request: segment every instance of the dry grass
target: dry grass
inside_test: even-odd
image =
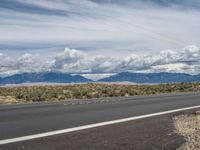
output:
[[[50,101],[55,101],[73,99],[88,99],[92,98],[113,97],[125,96],[144,95],[149,95],[165,93],[169,93],[190,92],[195,92],[200,91],[200,83],[188,83],[172,84],[150,85],[129,85],[109,84],[88,83],[88,84],[63,85],[57,86],[59,85],[49,86],[51,85],[43,86],[32,86],[10,87],[1,87],[0,90],[0,103],[14,103],[27,102]]]

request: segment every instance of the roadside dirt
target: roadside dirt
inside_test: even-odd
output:
[[[14,104],[19,102],[14,98],[10,96],[0,96],[0,104]]]
[[[180,147],[176,150],[200,150],[200,111],[190,114],[185,114],[174,117],[174,123],[176,130],[177,133],[183,136],[186,142]]]

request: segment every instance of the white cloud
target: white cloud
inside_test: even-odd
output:
[[[48,71],[50,66],[49,67],[49,62],[46,58],[42,57],[38,54],[30,54],[26,53],[21,56],[16,58],[14,57],[10,57],[6,55],[2,54],[0,54],[0,75],[3,76],[11,75],[13,74],[27,72],[35,72]]]
[[[55,57],[48,59],[44,56],[37,54],[25,54],[20,57],[16,58],[10,57],[0,53],[0,65],[1,63],[0,72],[1,75],[7,75],[17,73],[30,72],[53,71],[59,71],[69,73],[91,73],[95,74],[100,73],[114,73],[126,71],[139,72],[178,72],[183,73],[196,74],[200,73],[200,49],[193,45],[190,46],[188,46],[180,51],[176,51],[170,50],[162,51],[155,55],[141,55],[131,54],[130,56],[117,58],[113,57],[101,56],[93,56],[78,50],[74,49],[66,48],[63,52],[56,55]]]
[[[183,63],[177,63],[175,64],[168,64],[162,65],[152,66],[152,71],[161,72],[165,71],[166,72],[178,72],[181,73],[179,72],[184,73],[185,72],[185,68],[189,66]]]
[[[63,53],[61,53],[57,54],[55,58],[52,61],[52,65],[51,69],[53,70],[57,70],[65,72],[73,72],[71,73],[80,72],[106,72],[113,71],[112,69],[114,66],[115,59],[110,57],[100,56],[90,56],[87,54],[77,50],[73,49],[66,48]]]
[[[159,54],[155,55],[132,55],[127,58],[123,60],[120,67],[124,68],[127,70],[134,71],[153,72],[164,72],[162,71],[171,72],[180,72],[184,73],[195,74],[200,73],[200,49],[193,45],[191,45],[186,47],[181,51],[175,51],[169,50],[161,51]]]
[[[56,55],[56,56],[53,61],[53,65],[52,63],[53,68],[60,69],[58,68],[62,69],[62,68],[64,69],[69,67],[69,68],[71,67],[72,68],[76,66],[82,58],[83,60],[85,56],[86,55],[81,52],[74,49],[65,48],[64,52]]]

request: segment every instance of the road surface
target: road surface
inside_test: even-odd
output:
[[[148,96],[125,97],[115,98],[105,98],[97,100],[81,100],[69,101],[46,103],[31,104],[11,105],[4,105],[0,106],[0,140],[10,139],[30,135],[47,132],[58,130],[65,129],[98,123],[114,120],[149,114],[172,110],[188,107],[200,105],[200,93],[186,93],[184,94],[172,94]]]

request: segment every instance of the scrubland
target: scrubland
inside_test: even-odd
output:
[[[89,99],[93,98],[114,97],[128,96],[143,95],[150,95],[166,93],[171,93],[192,92],[196,92],[200,91],[200,83],[190,83],[170,84],[148,85],[137,85],[109,84],[93,83],[89,83],[87,84],[62,85],[49,85],[43,86],[39,85],[29,86],[7,87],[0,87],[0,103],[19,103],[47,101],[73,100],[74,99]]]

